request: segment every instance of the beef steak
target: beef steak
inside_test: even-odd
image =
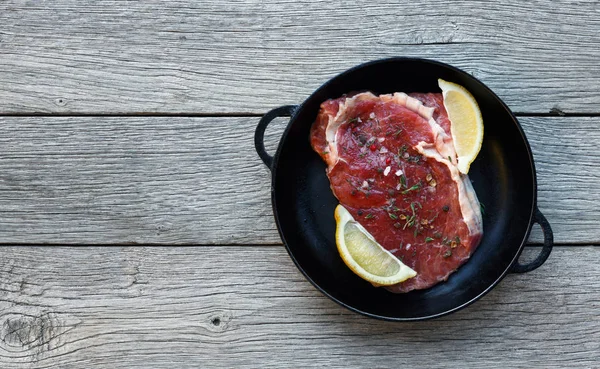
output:
[[[311,129],[311,145],[327,164],[327,172],[333,193],[354,218],[368,230],[380,244],[418,273],[416,277],[387,288],[394,293],[428,288],[445,279],[471,256],[482,236],[482,223],[479,203],[468,177],[460,173],[456,167],[456,156],[450,132],[451,123],[444,108],[442,95],[434,93],[409,95],[399,93],[376,96],[368,92],[326,101],[322,104],[318,116]]]

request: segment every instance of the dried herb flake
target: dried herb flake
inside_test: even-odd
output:
[[[418,184],[416,184],[407,189],[403,191],[402,190],[402,194],[407,194],[412,191],[415,191],[420,189],[420,185]]]

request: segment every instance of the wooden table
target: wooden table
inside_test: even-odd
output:
[[[600,368],[600,150],[600,4],[597,0],[579,1],[554,0],[489,2],[469,0],[399,2],[387,6],[374,1],[335,2],[329,1],[94,1],[57,0],[50,2],[9,0],[0,3],[0,293],[0,368],[226,368],[305,367]],[[253,130],[261,114],[278,105],[299,103],[328,78],[361,62],[391,56],[416,56],[440,60],[467,70],[492,88],[518,115],[534,151],[539,183],[539,205],[553,227],[557,244],[548,262],[530,274],[510,275],[489,294],[465,310],[437,320],[404,324],[378,321],[354,314],[330,301],[305,280],[285,252],[275,227],[270,206],[270,175],[253,150]],[[267,131],[270,150],[274,149],[286,121],[282,119]],[[525,260],[538,252],[542,233],[535,228]]]

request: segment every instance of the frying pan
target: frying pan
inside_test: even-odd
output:
[[[422,320],[441,316],[461,309],[480,298],[502,280],[507,273],[522,273],[531,271],[542,265],[549,256],[553,245],[553,235],[549,224],[537,207],[537,192],[536,173],[531,149],[523,131],[516,118],[505,104],[489,88],[472,76],[452,66],[435,61],[411,58],[391,58],[365,63],[344,72],[325,83],[299,106],[284,106],[274,109],[263,116],[255,131],[255,144],[258,155],[272,172],[272,207],[279,233],[291,258],[302,273],[313,285],[331,299],[351,310],[375,318],[398,321]],[[445,281],[425,290],[418,290],[403,294],[393,294],[382,288],[376,288],[352,273],[339,256],[334,238],[335,232],[334,208],[339,203],[332,193],[325,169],[325,164],[309,145],[309,130],[317,115],[321,103],[349,92],[370,91],[376,94],[399,92],[438,92],[437,78],[457,83],[468,89],[479,103],[485,126],[483,146],[477,158],[470,168],[469,175],[480,202],[484,205],[483,225],[484,235],[480,244],[469,260]],[[263,140],[265,129],[272,120],[281,116],[291,116],[274,156],[270,156],[265,150]],[[536,259],[527,264],[521,264],[518,260],[534,223],[538,223],[544,232],[544,244]]]

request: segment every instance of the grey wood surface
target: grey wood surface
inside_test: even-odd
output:
[[[0,2],[0,368],[278,368],[282,367],[531,368],[600,368],[600,238],[598,204],[600,196],[600,90],[600,1],[488,1],[468,0],[395,2],[353,1],[181,1],[58,0],[50,2],[10,0]],[[518,114],[532,147],[537,165],[539,206],[552,224],[558,244],[544,267],[524,275],[510,275],[477,303],[448,317],[420,323],[392,324],[358,316],[328,300],[302,277],[281,245],[270,208],[270,174],[254,153],[252,137],[259,115],[278,105],[299,103],[328,78],[361,62],[391,56],[413,56],[442,60],[468,71],[488,85]],[[267,146],[273,153],[286,121],[280,118],[267,129]],[[540,244],[542,235],[535,227],[529,243]],[[533,258],[540,247],[528,247],[524,259]]]
[[[272,244],[281,242],[274,223],[270,205],[270,174],[254,150],[253,131],[258,121],[257,117],[221,117],[207,118],[168,117],[0,117],[0,145],[3,149],[0,156],[0,239],[7,243],[110,244]],[[595,148],[600,139],[600,117],[526,117],[521,120],[535,155],[539,184],[539,206],[552,224],[557,243],[600,243],[599,214],[596,199],[600,198],[600,154]],[[267,147],[274,153],[286,121],[279,118],[267,132]],[[532,236],[532,242],[542,242],[537,229]]]
[[[359,316],[337,305],[315,290],[294,267],[283,247],[86,247],[36,247],[5,247],[1,249],[3,261],[0,267],[0,365],[4,368],[85,368],[98,366],[114,368],[239,368],[324,367],[347,368],[399,367],[414,368],[468,367],[483,368],[597,368],[600,361],[600,298],[600,247],[562,247],[557,249],[545,265],[530,274],[510,275],[486,296],[471,306],[450,316],[431,321],[410,323],[390,323]]]
[[[545,0],[527,1],[512,0],[497,2],[467,0],[433,1],[395,1],[384,4],[372,1],[182,1],[119,1],[111,0],[88,2],[65,0],[38,2],[8,0],[0,2],[0,71],[0,113],[40,112],[71,113],[201,112],[205,113],[262,112],[271,107],[300,102],[330,77],[361,62],[391,56],[413,56],[437,59],[465,69],[490,86],[516,111],[547,113],[554,108],[567,112],[600,112],[598,105],[600,77],[597,51],[600,47],[600,4],[596,1]]]

